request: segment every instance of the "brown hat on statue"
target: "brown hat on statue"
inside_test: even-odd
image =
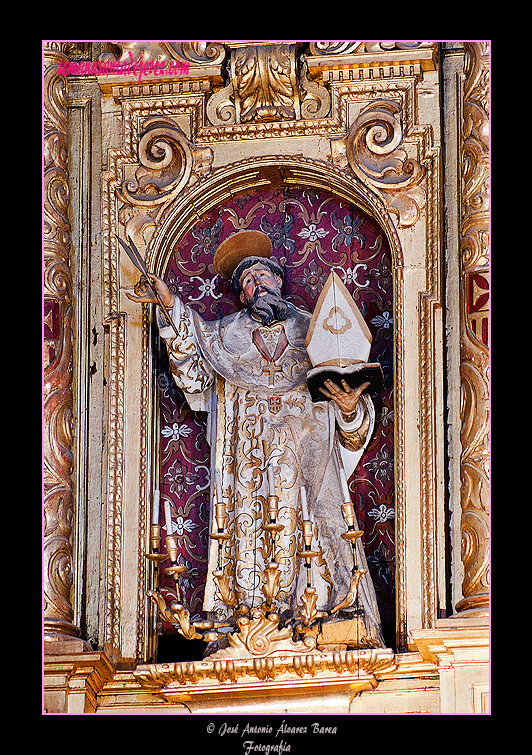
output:
[[[270,258],[272,254],[272,243],[267,235],[259,231],[249,230],[240,231],[230,236],[222,242],[215,252],[213,260],[214,269],[217,274],[230,280],[239,263],[248,257],[257,257]]]

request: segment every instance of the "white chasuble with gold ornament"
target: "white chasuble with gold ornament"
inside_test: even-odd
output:
[[[370,397],[362,394],[354,419],[347,425],[333,402],[313,402],[304,381],[311,365],[304,345],[311,317],[289,304],[287,319],[264,327],[247,309],[209,323],[176,298],[171,314],[180,336],[179,340],[171,328],[159,323],[161,336],[166,340],[173,377],[193,410],[208,412],[207,439],[211,448],[211,501],[214,493],[214,469],[220,473],[222,496],[227,508],[229,540],[223,543],[221,566],[239,603],[252,608],[264,602],[262,588],[264,567],[275,558],[280,566],[281,576],[277,610],[287,619],[294,615],[308,581],[304,561],[295,554],[302,548],[301,525],[301,488],[305,488],[309,518],[313,524],[312,550],[319,551],[311,566],[311,581],[318,595],[317,610],[326,611],[339,604],[349,591],[353,565],[351,545],[340,536],[347,530],[343,515],[342,465],[349,478],[369,440],[374,425],[374,410]],[[204,606],[218,621],[228,617],[228,610],[221,600],[212,573],[219,568],[218,543],[211,540]],[[366,572],[359,586],[360,602],[365,611],[368,633],[381,645],[380,621],[372,580]],[[273,468],[273,478],[279,502],[278,522],[285,527],[273,538],[262,526],[267,523],[268,467]],[[368,569],[360,538],[356,541],[358,569]]]

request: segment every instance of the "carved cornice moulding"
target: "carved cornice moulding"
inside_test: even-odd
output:
[[[377,676],[396,670],[393,651],[386,649],[352,651],[348,650],[301,654],[279,654],[272,656],[213,661],[208,659],[183,663],[147,665],[138,667],[133,673],[138,682],[147,690],[160,693],[168,702],[181,702],[211,696],[222,682],[225,696],[234,697],[250,696],[255,697],[269,697],[282,691],[293,694],[307,694],[319,684],[323,695],[324,688],[348,686],[352,697],[367,689],[374,689],[378,683]]]
[[[325,84],[340,83],[344,82],[390,80],[395,78],[412,77],[421,80],[425,71],[434,71],[438,65],[439,47],[437,42],[350,42],[333,43],[332,42],[310,43],[307,59],[309,74],[312,78],[318,79]]]

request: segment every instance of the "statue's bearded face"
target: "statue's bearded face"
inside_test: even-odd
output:
[[[268,325],[274,320],[285,320],[287,315],[287,302],[282,298],[281,293],[282,280],[267,267],[258,263],[243,271],[240,277],[241,301],[247,305],[249,310],[260,319],[263,325]]]

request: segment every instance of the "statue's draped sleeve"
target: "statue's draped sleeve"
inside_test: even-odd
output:
[[[179,338],[172,327],[162,320],[159,310],[157,315],[160,335],[165,339],[168,349],[170,369],[177,385],[186,394],[188,402],[192,409],[201,410],[205,408],[209,398],[210,388],[214,385],[215,376],[214,371],[199,349],[192,316],[192,311],[176,297],[170,313],[179,335]]]
[[[365,397],[362,397],[357,406],[354,416],[346,422],[340,411],[336,411],[336,420],[339,440],[342,446],[349,451],[356,452],[365,447],[366,443],[370,436],[373,423],[371,410]]]
[[[339,443],[339,448],[346,476],[349,478],[357,466],[363,453],[369,442],[372,435],[375,423],[375,412],[373,402],[367,394],[361,394],[354,417],[346,422],[337,406],[334,407],[336,424],[336,433]]]

